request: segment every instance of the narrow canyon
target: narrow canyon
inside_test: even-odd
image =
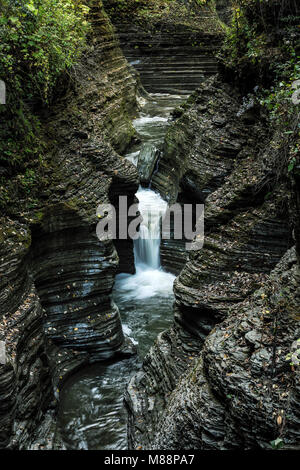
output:
[[[23,450],[211,450],[300,449],[300,269],[300,164],[299,115],[300,56],[299,7],[293,0],[262,2],[213,0],[155,0],[143,1],[89,0],[80,7],[89,26],[84,51],[53,86],[53,96],[43,107],[32,91],[23,98],[17,113],[33,147],[18,134],[12,82],[7,85],[7,104],[0,104],[1,130],[0,191],[0,449]],[[113,205],[118,220],[123,214],[120,196],[139,209],[138,238],[99,240],[96,230],[100,218],[96,207],[105,204]],[[169,216],[168,208],[175,204],[183,211],[189,205],[195,234],[198,204],[204,207],[204,245],[189,251],[186,244],[194,239],[176,235],[175,219]],[[5,155],[13,140],[20,143],[23,160],[10,161]],[[21,27],[8,8],[7,21],[0,22],[0,32],[8,23],[15,32]],[[44,61],[41,70],[53,70]],[[19,150],[8,151],[12,160]]]

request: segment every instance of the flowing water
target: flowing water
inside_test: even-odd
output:
[[[161,269],[159,253],[160,247],[160,220],[167,208],[166,202],[156,193],[150,189],[140,188],[136,195],[139,200],[139,209],[144,219],[140,228],[140,238],[134,242],[136,275],[120,274],[116,279],[113,298],[119,308],[124,331],[137,346],[138,356],[123,361],[97,364],[84,369],[73,376],[66,384],[61,394],[59,421],[65,445],[69,449],[103,449],[110,450],[127,448],[126,412],[124,408],[123,397],[126,386],[130,378],[141,365],[141,360],[150,348],[158,334],[169,326],[172,320],[173,286],[174,276]],[[142,144],[146,142],[159,146],[163,140],[168,124],[169,113],[184,99],[179,96],[152,94],[150,100],[145,103],[134,124],[142,142],[133,148],[126,156],[132,163],[137,164],[139,152]]]

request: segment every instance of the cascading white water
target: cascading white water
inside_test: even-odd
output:
[[[139,151],[137,151],[127,154],[126,159],[128,160],[136,166],[138,161]]]
[[[154,296],[169,297],[172,293],[172,288],[175,277],[173,274],[165,272],[161,267],[160,262],[160,221],[167,209],[167,203],[163,200],[159,194],[150,189],[144,189],[140,188],[136,195],[139,200],[139,210],[143,218],[140,228],[140,238],[134,241],[134,246],[136,274],[134,275],[121,274],[117,276],[116,287],[123,295],[127,300],[134,299],[140,300]]]
[[[160,260],[160,221],[167,209],[167,202],[163,200],[159,194],[150,189],[146,189],[140,188],[136,195],[139,200],[139,210],[142,216],[143,220],[140,227],[140,238],[134,241],[134,247],[136,275],[121,274],[116,277],[116,289],[123,294],[124,298],[128,300],[136,299],[139,300],[155,296],[169,297],[172,293],[172,288],[175,277],[173,274],[165,272],[161,267]]]
[[[144,219],[141,225],[141,239],[135,242],[135,255],[136,275],[119,274],[115,280],[114,299],[119,308],[124,331],[138,347],[140,358],[146,355],[158,334],[167,328],[172,322],[172,304],[174,299],[172,289],[175,276],[164,271],[160,266],[159,252],[160,248],[160,233],[159,215],[166,210],[166,204],[157,193],[148,189],[140,188],[137,194],[139,201],[139,209]],[[126,415],[123,404],[123,391],[136,367],[135,357],[115,363],[93,366],[91,370],[84,369],[64,387],[60,408],[60,425],[63,430],[64,442],[68,449],[90,449],[123,450],[127,449]],[[162,142],[168,123],[167,119],[171,111],[181,102],[180,97],[156,94],[151,96],[151,100],[141,104],[142,110],[134,124],[141,138],[141,144],[136,144],[126,156],[133,164],[137,165],[141,146],[146,142],[157,146]]]
[[[155,269],[160,269],[160,239],[161,233],[160,226],[160,222],[167,209],[167,203],[161,198],[159,194],[149,189],[144,189],[140,188],[137,194],[137,198],[139,199],[139,210],[143,219],[140,228],[140,238],[134,241],[135,261],[137,267],[149,267]]]
[[[136,299],[139,300],[155,296],[166,297],[172,295],[173,284],[175,277],[173,274],[165,272],[161,267],[160,260],[160,249],[161,227],[160,222],[167,209],[167,202],[163,200],[159,194],[149,188],[145,189],[140,187],[136,195],[139,201],[139,208],[143,221],[140,226],[140,238],[134,241],[134,247],[136,275],[121,274],[116,277],[116,289],[123,294],[124,298],[128,300]],[[167,124],[168,120],[166,116],[159,116],[143,115],[134,121],[134,125],[143,139],[157,144],[164,135],[164,128]],[[125,157],[137,166],[139,151],[133,151]]]

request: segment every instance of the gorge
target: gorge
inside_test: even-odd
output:
[[[294,1],[271,0],[272,5],[251,0],[243,2],[205,1],[156,0],[135,2],[89,0],[86,14],[90,29],[85,50],[72,68],[72,80],[65,77],[55,81],[55,98],[43,108],[35,97],[19,97],[23,129],[42,142],[39,156],[15,134],[14,96],[8,96],[8,105],[0,110],[4,124],[0,140],[10,149],[11,139],[20,140],[21,150],[9,150],[11,159],[20,152],[25,158],[12,164],[1,146],[0,171],[0,346],[5,350],[0,365],[0,449],[166,450],[211,450],[300,449],[299,315],[300,208],[299,181],[299,104],[291,102],[292,85],[299,77],[299,8]],[[99,241],[96,234],[97,205],[111,203],[120,212],[119,196],[127,196],[128,205],[137,204],[142,218],[137,239]],[[171,222],[169,239],[160,230],[169,204],[205,204],[205,247],[188,253],[184,239],[177,239]]]
[[[123,330],[138,347],[139,358],[132,358],[108,365],[93,366],[80,372],[67,383],[63,389],[60,407],[60,424],[64,440],[67,448],[100,449],[127,449],[126,415],[123,403],[123,396],[126,385],[134,371],[138,370],[139,364],[158,334],[171,324],[171,317],[173,298],[172,287],[175,276],[162,270],[160,264],[160,220],[167,208],[167,203],[155,192],[148,188],[140,187],[136,195],[139,201],[139,210],[143,219],[140,228],[140,238],[134,241],[135,274],[119,274],[116,279],[113,297],[120,310]],[[181,100],[180,96],[158,95],[151,94],[142,108],[140,117],[134,120],[134,124],[141,138],[157,145],[163,140],[168,114]],[[139,151],[135,145],[134,151],[129,151],[126,158],[136,163]]]

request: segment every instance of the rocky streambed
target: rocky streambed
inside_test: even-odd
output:
[[[173,289],[174,276],[161,268],[160,257],[160,219],[166,210],[167,204],[157,193],[148,188],[140,188],[136,195],[139,201],[139,210],[144,220],[140,228],[141,238],[135,242],[134,250],[136,274],[122,274],[117,275],[113,295],[114,301],[119,308],[123,331],[137,347],[138,356],[111,363],[94,365],[79,372],[66,383],[61,394],[59,416],[59,424],[65,447],[71,449],[127,449],[127,415],[124,403],[125,390],[131,376],[141,368],[141,362],[160,333],[170,326],[172,321]],[[151,94],[143,102],[139,116],[133,121],[141,142],[130,149],[125,158],[139,166],[139,154],[144,152],[146,162],[153,157],[153,147],[159,153],[169,121],[171,111],[184,101],[182,97],[163,94]]]
[[[242,96],[219,76],[202,83],[168,130],[158,171],[153,178],[153,186],[170,201],[185,201],[192,197],[205,202],[205,240],[203,249],[190,252],[174,284],[174,321],[171,328],[160,334],[144,361],[142,369],[130,381],[126,397],[129,414],[129,440],[131,448],[158,449],[238,449],[271,448],[271,442],[279,437],[288,449],[299,445],[299,371],[289,365],[288,358],[296,343],[299,332],[299,277],[298,224],[294,218],[295,212],[299,221],[298,189],[295,179],[277,179],[276,173],[285,142],[280,142],[276,130],[266,132],[263,110],[258,106],[243,106]],[[174,260],[181,261],[176,242],[162,240],[162,263],[168,270]],[[293,219],[295,232],[290,232]]]
[[[136,274],[118,274],[113,298],[119,307],[124,331],[137,343],[140,357],[83,371],[66,386],[62,396],[60,421],[67,434],[66,445],[85,448],[127,449],[127,414],[129,445],[131,449],[232,449],[271,448],[271,442],[280,435],[291,448],[298,443],[297,418],[298,391],[297,372],[291,370],[286,358],[296,343],[299,332],[296,319],[299,311],[298,294],[298,263],[289,221],[291,212],[297,207],[297,197],[276,180],[269,184],[277,159],[269,150],[274,147],[278,135],[265,132],[263,113],[254,107],[244,107],[242,96],[217,76],[203,83],[185,104],[178,98],[154,95],[134,123],[144,142],[132,148],[126,157],[137,165],[139,154],[147,153],[149,159],[156,158],[153,144],[161,149],[150,184],[151,188],[140,188],[136,194],[144,220],[141,231],[144,236],[159,226],[149,219],[146,209],[156,218],[160,208],[164,218],[166,202],[206,202],[206,233],[204,249],[187,253],[182,249],[184,241],[161,240],[159,231],[150,242],[143,238],[134,245]],[[170,112],[175,104],[179,105],[168,124],[163,110]],[[73,412],[79,396],[81,405]],[[285,310],[288,303],[290,313],[286,317]],[[124,391],[127,412],[123,405]]]
[[[153,23],[145,30],[135,24],[126,32],[126,23],[116,25],[126,55],[141,73],[150,95],[143,90],[139,77],[123,56],[118,39],[101,1],[91,1],[92,44],[76,72],[76,86],[58,101],[43,120],[48,158],[44,176],[48,183],[33,207],[15,207],[11,213],[0,218],[0,341],[3,346],[0,368],[0,447],[14,449],[190,449],[269,449],[276,438],[288,449],[299,448],[300,403],[299,368],[291,366],[289,358],[297,351],[299,335],[299,290],[300,228],[299,161],[295,158],[294,171],[285,170],[292,151],[292,140],[269,125],[252,89],[250,102],[225,75],[215,76],[216,64],[213,55],[218,45],[220,30],[216,34],[184,24],[179,29],[166,18]],[[97,204],[113,202],[118,210],[118,196],[127,196],[129,205],[139,201],[142,216],[141,239],[100,243],[95,234]],[[171,223],[171,238],[162,241],[159,221],[164,218],[167,203],[205,203],[205,243],[203,249],[187,253],[183,241],[175,239]],[[224,1],[216,2],[225,19],[228,11]],[[191,49],[188,43],[200,35],[202,40]],[[180,92],[186,96],[198,87],[185,102]]]
[[[137,152],[141,150],[147,155],[147,148],[141,149],[138,143],[126,158],[120,157],[133,139],[135,132],[132,122],[142,103],[143,91],[138,77],[121,52],[117,37],[101,1],[90,0],[89,5],[92,28],[90,46],[75,71],[74,87],[59,99],[43,117],[42,130],[45,135],[46,159],[45,171],[40,197],[30,206],[23,206],[17,195],[13,212],[1,218],[0,243],[0,295],[1,303],[0,340],[4,346],[3,362],[0,366],[0,447],[18,449],[61,448],[65,446],[56,425],[56,410],[66,381],[80,369],[84,370],[91,364],[132,356],[135,347],[126,334],[140,336],[144,342],[140,353],[142,357],[159,331],[168,326],[171,313],[173,275],[159,273],[163,277],[157,277],[159,266],[155,265],[156,277],[142,270],[142,282],[148,286],[148,293],[142,290],[135,277],[130,287],[130,279],[118,279],[117,284],[121,294],[112,292],[116,273],[135,273],[133,242],[129,240],[122,244],[108,242],[100,244],[95,234],[96,208],[99,203],[113,202],[116,206],[120,195],[127,196],[129,205],[135,201],[139,183],[138,171],[132,163]],[[171,109],[179,103],[182,98],[159,95],[150,100],[145,115],[141,114],[134,124],[144,143],[153,147],[153,141],[161,141]],[[160,302],[155,304],[157,314],[152,315],[153,306],[144,309],[143,297],[162,292]],[[124,446],[124,427],[120,436],[115,438],[116,446]],[[86,447],[84,439],[75,437],[72,445]],[[137,304],[143,306],[139,323],[136,314]],[[122,329],[119,307],[126,323]],[[157,172],[157,158],[151,171]],[[141,322],[148,322],[148,327],[142,328]],[[157,104],[162,113],[154,111]],[[116,407],[120,407],[121,393]],[[136,299],[130,292],[141,297]],[[78,428],[86,426],[84,421]]]

